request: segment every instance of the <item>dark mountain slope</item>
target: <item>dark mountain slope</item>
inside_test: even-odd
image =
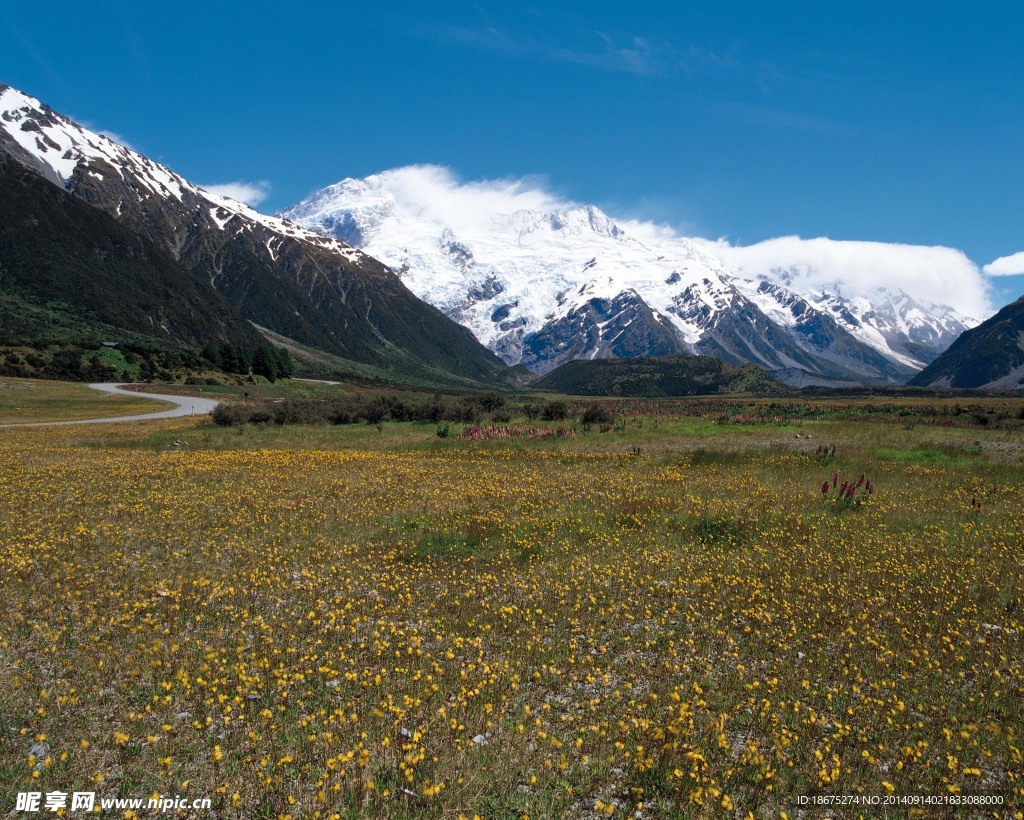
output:
[[[253,348],[262,338],[203,277],[179,265],[166,250],[132,232],[109,215],[90,206],[7,157],[0,155],[0,288],[8,298],[0,309],[0,337],[5,343],[58,336],[74,325],[79,335],[91,327],[102,338],[119,328],[167,342],[180,342],[196,346],[226,342]]]
[[[168,251],[180,264],[213,285],[243,317],[274,332],[342,357],[402,374],[448,374],[494,384],[509,377],[509,369],[461,327],[413,295],[388,268],[362,252],[284,221],[262,215],[238,202],[209,193],[148,158],[84,128],[23,93],[0,84],[0,151],[117,219],[126,227]]]
[[[909,385],[940,387],[1009,389],[1024,389],[1024,297],[1021,297],[978,326],[965,332],[931,364],[909,381]]]

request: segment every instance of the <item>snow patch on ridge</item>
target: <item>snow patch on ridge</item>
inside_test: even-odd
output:
[[[38,100],[12,88],[0,85],[0,127],[23,149],[39,161],[41,168],[48,169],[66,188],[80,166],[90,177],[102,179],[107,168],[142,187],[137,190],[140,202],[147,196],[182,200],[188,193],[210,202],[209,216],[221,231],[235,217],[240,217],[235,233],[254,230],[258,226],[282,236],[286,236],[332,252],[353,263],[365,261],[366,255],[357,249],[337,240],[287,221],[262,214],[245,204],[231,198],[210,192],[188,182],[164,166],[135,151],[120,145],[107,137],[84,128],[50,109]],[[275,257],[268,244],[268,254]]]

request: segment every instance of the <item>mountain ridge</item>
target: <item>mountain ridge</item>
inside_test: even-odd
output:
[[[506,365],[476,342],[470,333],[415,296],[390,269],[362,251],[289,222],[260,214],[242,203],[205,191],[164,166],[85,128],[24,93],[0,83],[0,152],[89,204],[104,211],[137,234],[165,248],[180,265],[209,280],[245,320],[344,358],[404,373],[426,373],[442,379],[448,374],[489,384],[508,379]]]
[[[1024,390],[1024,297],[1020,297],[978,326],[965,332],[944,352],[909,382],[912,386],[933,387],[946,387],[976,389]]]
[[[396,169],[361,180],[347,179],[319,191],[280,215],[306,227],[354,243],[391,265],[414,292],[469,329],[508,364],[522,364],[542,374],[572,359],[681,353],[711,354],[736,364],[750,362],[780,373],[796,368],[827,379],[873,383],[903,383],[942,351],[971,321],[942,306],[934,309],[942,316],[931,322],[922,308],[908,318],[912,300],[905,294],[884,295],[878,305],[826,291],[793,290],[763,274],[742,278],[702,247],[705,243],[678,237],[636,236],[592,204],[567,208],[548,203],[496,212],[484,198],[479,213],[466,213],[466,203],[432,202]],[[793,270],[778,278],[801,283],[801,271]]]
[[[231,308],[226,301],[205,279],[177,264],[166,250],[139,236],[107,214],[91,206],[0,153],[0,187],[5,192],[0,205],[0,289],[50,313],[61,314],[83,325],[118,327],[159,340],[185,343],[197,347],[210,343],[233,343],[252,348],[262,341],[260,335]],[[5,314],[0,322],[2,341],[10,343],[29,333],[25,317]]]

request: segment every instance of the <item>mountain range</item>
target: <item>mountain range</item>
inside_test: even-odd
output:
[[[195,185],[165,166],[80,125],[20,91],[0,85],[0,343],[50,330],[132,335],[186,345],[274,343],[356,364],[384,377],[409,377],[434,384],[499,385],[543,375],[575,360],[708,355],[735,366],[756,365],[787,385],[924,384],[1019,387],[1019,340],[1004,319],[992,334],[969,315],[895,288],[851,289],[830,272],[794,264],[733,269],[714,253],[715,244],[617,222],[593,205],[463,209],[409,188],[401,169],[330,185],[273,218]],[[973,350],[986,357],[985,382],[953,370],[969,371]]]
[[[899,290],[878,289],[868,298],[845,297],[840,289],[814,289],[809,270],[793,267],[739,275],[693,240],[671,236],[637,236],[592,205],[546,211],[529,209],[464,214],[411,189],[399,170],[360,179],[347,179],[318,192],[280,215],[296,223],[359,248],[388,264],[416,294],[471,330],[475,337],[511,365],[523,365],[541,375],[573,359],[649,356],[687,353],[711,355],[737,365],[754,363],[788,383],[902,383],[928,364],[976,321],[945,305],[930,304]]]
[[[261,214],[239,202],[208,192],[148,158],[78,124],[24,93],[0,84],[0,155],[111,217],[138,238],[182,279],[199,288],[191,302],[197,321],[204,303],[225,311],[225,322],[207,325],[206,341],[249,335],[254,327],[351,361],[372,365],[386,372],[493,383],[506,379],[507,367],[460,326],[412,294],[391,270],[359,249],[286,221]],[[132,310],[145,314],[155,336],[198,341],[175,322],[161,321],[158,309],[137,304]],[[61,270],[68,291],[86,293],[89,289],[80,270]],[[8,275],[24,280],[30,276],[7,258]],[[101,314],[104,306],[92,301],[82,307]],[[69,203],[62,198],[51,205],[61,209]]]

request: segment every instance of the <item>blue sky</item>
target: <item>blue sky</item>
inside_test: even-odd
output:
[[[1024,250],[1024,106],[1020,101],[1024,80],[1024,4],[1016,2],[751,2],[626,4],[621,2],[425,3],[396,1],[385,3],[21,3],[0,9],[0,79],[95,128],[108,131],[202,185],[246,180],[264,190],[260,210],[274,212],[333,182],[415,163],[443,164],[465,180],[530,177],[563,199],[595,203],[616,216],[662,221],[690,234],[747,244],[782,235],[948,246],[962,249],[979,267]],[[1024,293],[1024,275],[991,277],[996,305]],[[999,263],[996,272],[1024,271],[1023,256]]]

